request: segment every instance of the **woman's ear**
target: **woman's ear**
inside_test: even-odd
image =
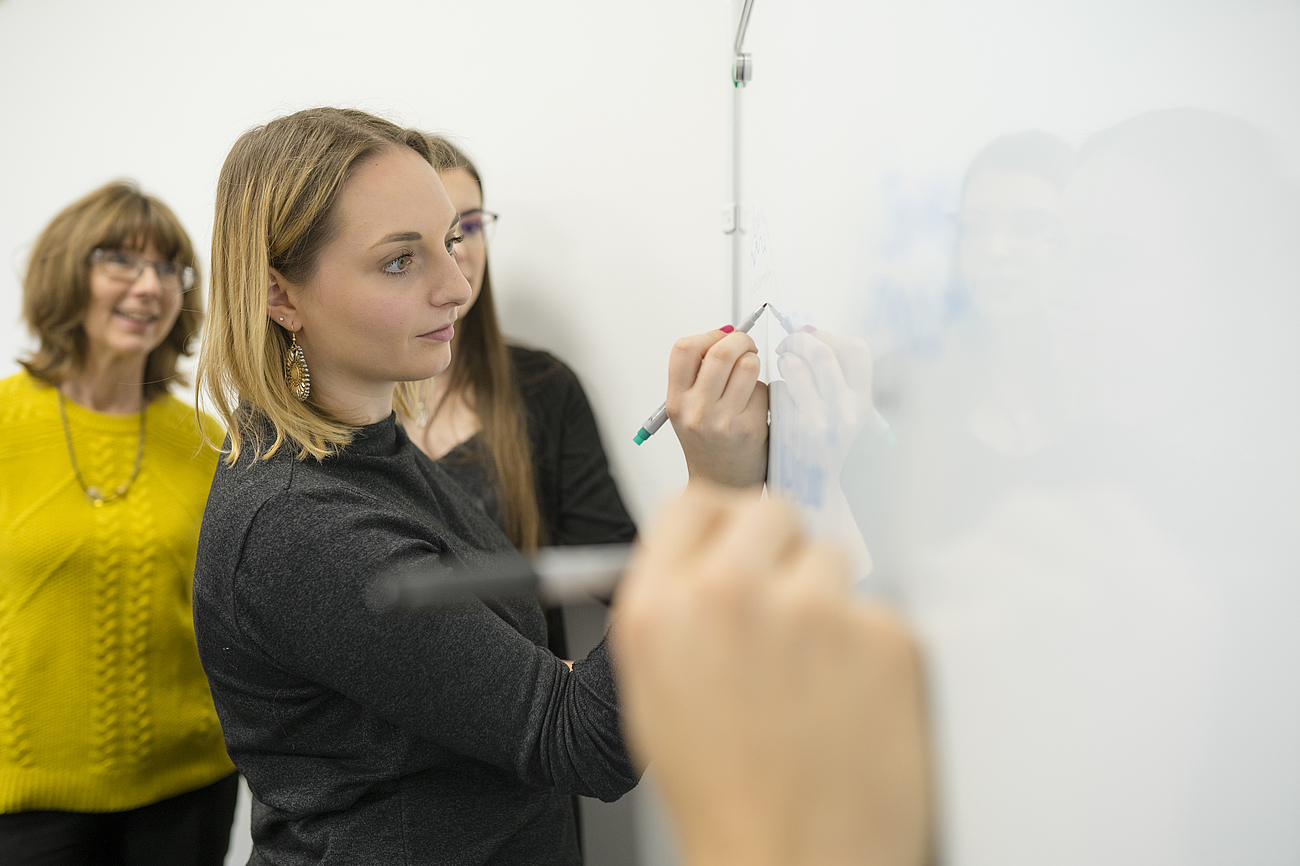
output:
[[[288,282],[273,268],[268,268],[267,309],[269,318],[289,331],[296,332],[302,325],[297,319],[297,311],[286,289]]]

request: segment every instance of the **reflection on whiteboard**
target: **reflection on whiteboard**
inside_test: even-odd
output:
[[[856,438],[868,427],[881,435],[888,435],[887,425],[872,404],[871,352],[863,340],[822,330],[809,323],[797,324],[797,320],[806,318],[797,307],[793,317],[781,311],[775,299],[785,300],[775,275],[774,250],[778,246],[764,206],[752,208],[753,219],[741,224],[745,233],[742,282],[744,301],[767,305],[761,329],[751,330],[759,346],[770,388],[769,399],[771,419],[767,491],[797,506],[808,531],[817,537],[839,543],[851,555],[854,577],[862,580],[871,570],[871,560],[840,483],[844,462]]]
[[[769,393],[771,417],[768,476],[768,493],[794,503],[804,517],[807,528],[817,537],[838,542],[852,555],[855,578],[862,579],[871,569],[870,558],[840,482],[843,466],[855,441],[866,428],[879,429],[879,417],[872,405],[870,351],[863,340],[807,326],[788,334],[775,348],[780,379],[771,380]]]
[[[1300,57],[1286,47],[1300,36],[1300,15],[1275,4],[1211,2],[1186,7],[1145,2],[927,4],[802,6],[776,0],[758,6],[747,37],[755,74],[745,93],[747,203],[744,306],[768,301],[790,320],[754,329],[773,391],[769,489],[797,504],[813,532],[851,544],[856,533],[875,565],[864,590],[898,601],[921,636],[927,659],[938,778],[941,860],[949,865],[1300,863],[1300,559],[1300,339],[1300,112]],[[896,445],[870,430],[872,405],[890,421]]]

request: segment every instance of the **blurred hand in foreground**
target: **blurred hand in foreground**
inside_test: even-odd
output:
[[[694,484],[659,520],[638,553],[617,599],[614,644],[626,734],[639,762],[652,762],[691,864],[698,866],[726,864],[923,864],[929,851],[929,776],[921,666],[917,648],[901,623],[883,608],[859,604],[849,595],[846,561],[835,549],[806,543],[788,505]]]

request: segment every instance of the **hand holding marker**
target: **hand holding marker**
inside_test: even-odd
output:
[[[471,566],[453,562],[449,567],[392,572],[377,580],[370,592],[369,603],[381,608],[396,607],[416,608],[456,603],[472,597],[496,598],[518,592],[534,592],[553,604],[611,594],[626,568],[632,552],[631,544],[541,548],[522,558],[514,554],[490,555],[477,561]],[[770,310],[787,333],[798,331],[789,319],[766,302],[736,327],[721,330],[748,332],[757,322],[764,310]],[[661,427],[667,417],[666,403],[648,419],[634,440],[639,445]],[[896,441],[886,420],[873,408],[866,423],[892,445]],[[804,331],[815,333],[816,329],[807,326]]]
[[[635,445],[641,444],[661,428],[668,418],[666,400],[645,422],[634,438]],[[764,303],[736,327],[727,326],[721,329],[728,332],[736,331],[747,333],[758,320],[768,305]]]
[[[733,329],[746,334],[754,326],[765,310],[770,310],[787,333],[792,333],[796,330],[791,320],[769,303],[765,303]],[[666,400],[645,422],[634,437],[635,444],[640,445],[656,432],[668,418]],[[888,423],[878,411],[873,408],[867,424],[891,445],[896,444],[896,439]]]

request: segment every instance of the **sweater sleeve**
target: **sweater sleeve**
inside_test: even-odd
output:
[[[441,569],[426,525],[356,495],[299,494],[290,503],[282,493],[265,502],[250,528],[236,575],[235,598],[239,629],[285,671],[337,693],[376,716],[442,748],[501,768],[526,783],[611,800],[635,786],[637,778],[622,744],[610,658],[604,643],[570,669],[510,624],[512,614],[536,602],[526,598],[494,602],[468,601],[431,610],[381,610],[366,602],[371,581],[389,569]]]

